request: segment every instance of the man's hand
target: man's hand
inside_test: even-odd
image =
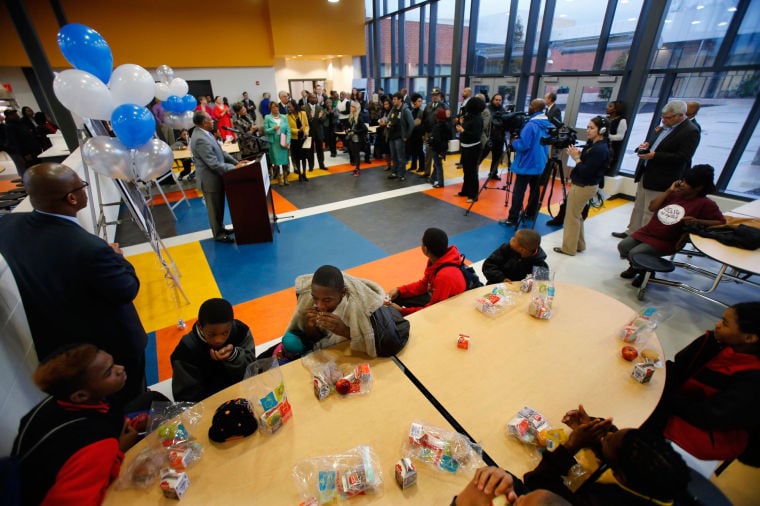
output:
[[[570,435],[567,442],[563,445],[574,454],[582,448],[592,448],[596,446],[600,443],[602,437],[607,434],[611,430],[613,426],[611,417],[606,419],[595,419],[577,426]]]
[[[113,242],[115,243],[109,243],[109,245],[115,253],[120,254],[118,255],[123,255],[123,251],[120,247],[119,243]]]
[[[586,412],[583,405],[579,405],[577,410],[571,410],[566,413],[563,418],[562,422],[572,429],[576,429],[579,425],[590,422],[592,419]]]
[[[119,449],[123,452],[125,452],[131,448],[137,441],[138,437],[138,433],[135,428],[130,425],[130,421],[127,419],[125,419],[119,439]]]
[[[209,352],[212,360],[217,361],[223,361],[228,359],[234,350],[234,346],[232,344],[228,344],[218,350],[210,349]]]
[[[350,328],[344,323],[342,319],[333,313],[319,312],[316,321],[316,325],[320,328],[346,338],[350,338]]]
[[[399,289],[396,287],[387,292],[387,294],[388,298],[392,300],[396,299],[399,295]]]
[[[507,495],[507,501],[511,503],[517,499],[517,495],[514,491],[512,475],[497,467],[484,467],[477,470],[473,478],[461,493],[457,496],[456,503],[457,506],[490,506],[493,498],[502,495]]]
[[[639,159],[644,160],[650,160],[654,158],[655,156],[655,152],[653,151],[648,152],[650,153],[646,153],[644,154],[640,153],[637,155]]]

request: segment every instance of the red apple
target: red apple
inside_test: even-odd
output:
[[[633,361],[638,355],[638,352],[635,347],[631,346],[624,346],[621,351],[622,356],[625,360],[629,361]]]
[[[338,393],[342,395],[346,395],[350,392],[351,384],[349,380],[344,378],[340,379],[336,382],[335,388]]]

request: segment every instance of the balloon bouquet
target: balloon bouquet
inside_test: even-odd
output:
[[[106,136],[98,136],[88,139],[81,150],[83,160],[97,172],[106,176],[127,181],[149,181],[169,170],[173,162],[171,146],[155,137],[156,125],[152,112],[146,107],[155,97],[162,101],[162,105],[169,113],[164,120],[173,128],[190,128],[197,99],[188,93],[188,86],[185,80],[174,77],[173,69],[163,64],[155,70],[161,82],[156,84],[150,73],[138,64],[123,64],[113,70],[113,57],[109,46],[97,31],[82,24],[67,24],[58,33],[58,45],[64,56],[75,68],[62,71],[56,75],[53,85],[55,95],[66,108],[84,118],[110,121],[117,138]]]

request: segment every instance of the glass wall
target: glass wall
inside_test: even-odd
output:
[[[377,24],[379,42],[375,52],[386,91],[395,91],[402,85],[425,95],[434,85],[448,92],[452,83],[459,92],[474,76],[487,85],[496,75],[517,77],[516,110],[524,110],[532,97],[541,95],[540,80],[543,75],[559,77],[557,88],[563,87],[562,79],[609,76],[618,96],[601,96],[604,85],[592,86],[582,97],[598,95],[601,102],[627,97],[629,137],[622,159],[621,174],[632,175],[638,162],[633,150],[659,122],[658,106],[672,99],[698,102],[702,106],[697,118],[704,130],[694,162],[711,163],[722,176],[720,192],[744,192],[753,174],[760,181],[760,156],[756,115],[750,116],[760,105],[760,0],[672,0],[666,5],[660,0],[462,0],[464,15],[460,27],[455,27],[457,0],[379,0],[380,17],[367,22]],[[461,56],[459,76],[451,66]],[[532,61],[523,74],[523,62],[526,57]],[[461,77],[458,88],[451,77]],[[456,105],[459,96],[447,98]],[[550,34],[542,38],[541,29],[546,29]]]

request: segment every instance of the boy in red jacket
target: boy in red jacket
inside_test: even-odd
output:
[[[448,246],[448,236],[443,230],[436,228],[429,228],[423,233],[421,248],[422,252],[428,259],[423,278],[415,282],[392,289],[387,294],[388,298],[392,301],[390,305],[398,310],[405,316],[465,291],[466,283],[464,276],[459,267],[463,263],[464,259],[455,246]]]
[[[70,347],[56,353],[40,365],[34,373],[33,380],[40,389],[50,395],[22,418],[12,453],[20,462],[22,504],[62,504],[93,505],[102,503],[107,487],[118,476],[125,451],[137,442],[137,431],[104,400],[122,389],[127,379],[124,366],[115,364],[111,355],[91,344]]]

